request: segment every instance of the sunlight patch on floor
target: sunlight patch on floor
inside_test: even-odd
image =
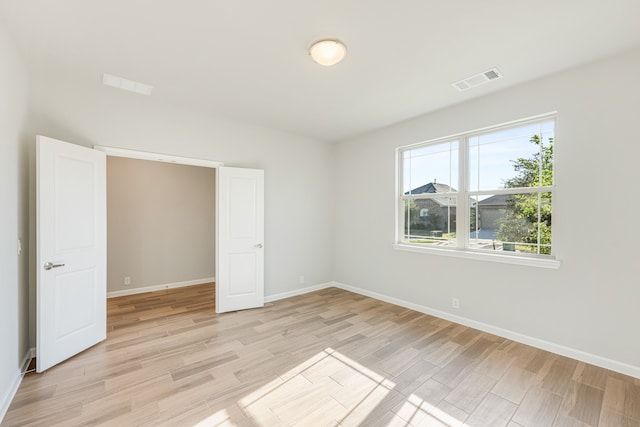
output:
[[[320,425],[343,423],[348,420],[349,424],[357,425],[366,419],[369,413],[383,400],[395,385],[384,377],[334,350],[327,348],[239,401],[240,408],[259,424],[270,424],[276,421],[283,424]]]
[[[402,419],[411,425],[442,427],[449,427],[453,426],[460,427],[471,427],[438,408],[412,393],[407,400],[401,405],[399,409],[394,409],[394,412]]]
[[[231,417],[225,408],[219,411],[196,424],[192,427],[201,427],[224,426],[232,426],[236,425],[231,419]]]
[[[327,348],[302,363],[240,399],[235,408],[257,425],[301,425],[310,426],[323,425],[357,426],[383,421],[388,425],[460,426],[459,421],[413,393],[407,398],[394,389],[396,384],[387,378],[331,348]],[[241,420],[230,414],[228,408],[218,411],[194,427],[243,424]]]

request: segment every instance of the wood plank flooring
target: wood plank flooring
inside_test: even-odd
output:
[[[635,379],[423,314],[338,289],[332,288],[268,304],[264,308],[217,315],[214,311],[214,284],[109,299],[108,304],[108,340],[41,374],[27,374],[1,426],[212,426],[216,425],[259,426],[297,425],[302,426],[467,426],[471,427],[586,426],[640,427],[640,380]]]

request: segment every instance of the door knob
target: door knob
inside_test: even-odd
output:
[[[51,269],[65,266],[65,264],[63,263],[56,264],[49,262],[48,262],[44,264],[44,269],[47,270],[51,270]]]
[[[261,243],[257,244],[254,246],[257,248],[263,248],[263,244]]]

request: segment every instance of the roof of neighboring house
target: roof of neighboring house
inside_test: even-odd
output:
[[[457,190],[446,184],[432,182],[421,186],[414,189],[404,194],[407,195],[432,194],[445,193],[456,192]],[[455,197],[448,198],[439,198],[429,199],[438,204],[440,207],[456,207],[457,203]]]
[[[484,207],[506,207],[508,203],[508,199],[514,195],[502,194],[500,195],[495,195],[484,199],[479,201],[477,205]]]
[[[404,193],[406,195],[435,194],[456,192],[456,189],[446,184],[431,182]],[[494,195],[477,202],[478,206],[489,207],[506,208],[509,199],[513,195],[503,194],[498,195]],[[455,197],[444,199],[437,198],[429,199],[443,207],[455,207],[457,203]],[[471,204],[471,207],[475,207],[476,203],[474,199]]]
[[[410,192],[406,192],[405,195],[411,195],[431,193],[442,193],[455,192],[458,191],[448,185],[439,183],[432,182],[419,187],[412,190]]]

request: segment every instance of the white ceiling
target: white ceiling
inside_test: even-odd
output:
[[[0,16],[22,50],[33,79],[72,80],[80,91],[101,85],[103,72],[154,85],[153,98],[197,111],[275,128],[327,141],[337,141],[475,97],[640,45],[640,0],[466,0],[440,1],[429,0],[369,1],[248,0],[0,0]],[[349,48],[345,61],[329,68],[316,65],[306,54],[312,41],[328,37],[341,39]],[[496,66],[505,78],[462,93],[451,87],[450,83]]]

